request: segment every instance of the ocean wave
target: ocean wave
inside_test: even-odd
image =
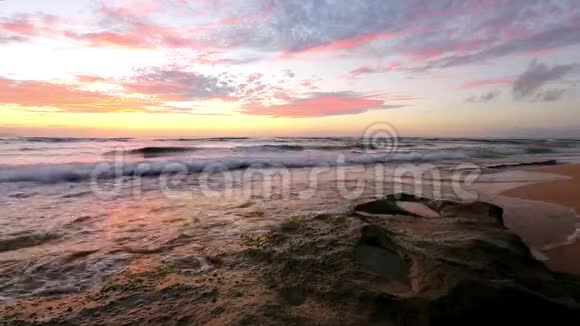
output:
[[[520,167],[541,166],[547,166],[559,164],[557,160],[547,160],[545,161],[538,161],[526,162],[510,163],[495,165],[489,166],[486,168],[493,169],[511,168]]]
[[[234,148],[235,151],[301,151],[305,150],[305,146],[295,145],[257,145],[253,146],[239,146]]]
[[[506,147],[489,147],[478,147],[468,150],[470,156],[477,158],[499,158],[516,155],[520,155],[526,152],[522,149],[518,148]],[[457,150],[462,150],[461,148]]]
[[[555,153],[556,151],[556,150],[552,148],[542,147],[532,147],[528,148],[525,148],[524,151],[528,154],[548,154]]]
[[[252,138],[248,137],[212,137],[208,138],[164,138],[154,139],[155,141],[170,142],[168,141],[179,142],[197,142],[204,141],[213,142],[211,141],[217,142],[232,141],[249,140]]]
[[[235,151],[301,151],[308,150],[331,151],[336,151],[367,150],[371,150],[380,151],[382,148],[378,146],[369,145],[361,143],[356,143],[354,144],[347,144],[325,145],[319,145],[305,144],[301,145],[281,144],[265,144],[261,145],[239,146],[234,148]],[[415,145],[402,144],[397,147],[406,148],[410,148]]]
[[[435,152],[429,153],[409,152],[401,153],[356,155],[345,156],[340,159],[336,156],[320,158],[304,157],[281,157],[277,156],[257,158],[256,157],[240,158],[228,157],[224,158],[163,161],[146,161],[138,163],[130,163],[120,164],[108,163],[90,164],[84,163],[61,165],[43,165],[7,168],[0,171],[0,182],[33,182],[44,183],[77,182],[95,179],[111,179],[121,177],[151,177],[176,173],[199,173],[205,171],[229,171],[253,168],[259,169],[278,168],[306,168],[326,166],[357,165],[366,165],[383,163],[412,162],[427,162],[447,160],[462,160],[467,158],[464,154],[451,152]]]
[[[539,155],[544,154],[565,153],[569,153],[572,151],[565,149],[560,149],[544,147],[531,147],[527,146],[517,147],[497,147],[499,146],[492,147],[487,146],[483,147],[478,147],[466,150],[469,155],[475,158],[499,158],[512,156],[525,155]],[[464,150],[459,148],[456,150]]]
[[[15,250],[40,245],[49,241],[54,240],[60,237],[60,235],[53,233],[24,233],[6,237],[0,238],[0,253],[3,252]]]
[[[143,147],[120,152],[121,153],[131,155],[140,155],[146,158],[149,157],[159,157],[167,155],[177,154],[190,152],[198,150],[198,148],[192,147]],[[119,151],[107,152],[106,155],[111,155],[119,153]]]
[[[35,142],[42,143],[53,143],[74,142],[86,142],[93,141],[96,139],[92,138],[73,138],[53,137],[24,137],[19,140],[23,140],[23,141],[35,143]]]
[[[88,138],[66,137],[23,137],[14,140],[30,142],[35,143],[56,143],[79,142],[107,142],[112,141],[119,142],[123,142],[132,140],[134,138]]]
[[[259,145],[249,145],[230,147],[216,147],[206,146],[200,147],[182,146],[153,146],[145,147],[122,151],[120,153],[132,155],[141,155],[145,157],[158,157],[204,150],[202,151],[223,150],[231,149],[234,152],[299,152],[307,150],[328,151],[359,151],[366,150],[381,151],[380,147],[367,146],[366,144],[347,144],[325,145],[306,145],[284,144],[261,144]],[[106,155],[118,154],[119,151],[106,152]],[[408,148],[413,146],[404,145],[400,147]]]
[[[22,147],[24,148],[20,148],[19,151],[24,152],[25,152],[42,151],[46,149],[42,148],[36,148],[26,147]]]

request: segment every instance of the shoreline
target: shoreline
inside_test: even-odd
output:
[[[548,173],[567,177],[567,179],[538,182],[510,189],[501,193],[502,196],[558,205],[572,209],[578,214],[580,211],[580,197],[577,192],[580,187],[580,164],[562,164],[562,165],[534,168],[532,172]],[[577,236],[578,234],[578,224],[575,232],[570,233],[568,242],[542,251],[548,259],[546,262],[547,266],[554,271],[569,274],[580,275],[580,240]]]

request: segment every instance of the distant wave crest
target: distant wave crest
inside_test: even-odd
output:
[[[155,157],[175,154],[184,153],[190,152],[198,150],[198,148],[192,147],[142,147],[140,148],[133,149],[121,152],[121,153],[125,154],[134,155],[141,155],[145,157]],[[114,151],[106,154],[111,155],[119,153],[120,152]]]

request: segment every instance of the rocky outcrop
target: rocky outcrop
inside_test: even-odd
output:
[[[501,208],[487,203],[457,203],[449,201],[437,201],[406,195],[397,195],[356,206],[351,214],[307,217],[290,221],[271,232],[245,235],[240,247],[230,248],[215,256],[208,257],[205,269],[199,268],[199,260],[173,257],[169,265],[161,259],[157,267],[149,254],[146,258],[149,268],[134,268],[121,273],[110,283],[83,296],[51,303],[56,308],[50,312],[32,318],[25,314],[27,302],[0,310],[3,320],[21,325],[37,325],[72,324],[95,325],[104,322],[109,325],[415,325],[518,325],[525,322],[576,325],[580,320],[580,308],[576,300],[580,295],[578,279],[570,276],[563,278],[548,271],[542,263],[534,259],[523,242],[503,225]],[[419,211],[433,211],[438,215],[422,216]],[[402,207],[413,207],[413,213]],[[195,266],[189,266],[189,261],[196,262]]]

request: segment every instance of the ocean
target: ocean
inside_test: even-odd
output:
[[[347,211],[357,202],[398,191],[416,191],[419,186],[425,196],[476,199],[464,184],[474,184],[501,167],[552,160],[564,162],[580,159],[580,140],[560,139],[490,139],[410,138],[372,142],[353,137],[317,138],[193,138],[173,139],[0,137],[0,301],[42,296],[51,297],[81,292],[101,284],[140,255],[151,254],[161,259],[178,251],[180,247],[218,248],[239,240],[240,236],[249,232],[262,232],[289,218]],[[512,182],[525,182],[516,174]]]
[[[151,139],[115,138],[59,138],[23,137],[19,138],[0,138],[0,183],[30,182],[51,183],[80,181],[90,179],[91,172],[98,164],[110,162],[123,157],[123,176],[135,176],[140,174],[136,168],[142,163],[149,163],[158,167],[158,171],[148,171],[149,176],[162,173],[162,167],[173,162],[184,163],[192,174],[217,164],[228,170],[246,169],[250,166],[300,168],[334,165],[387,164],[406,162],[429,162],[440,165],[465,161],[486,165],[498,163],[514,163],[555,158],[567,160],[580,156],[580,140],[560,139],[537,140],[531,139],[483,139],[405,138],[397,139],[396,144],[387,144],[385,148],[379,144],[366,144],[363,139],[355,138],[213,138]]]

